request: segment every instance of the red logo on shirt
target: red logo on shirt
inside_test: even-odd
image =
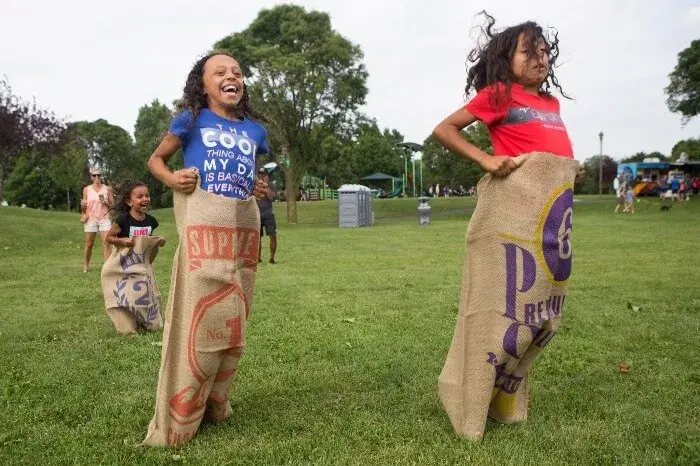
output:
[[[130,229],[130,237],[144,236],[148,236],[150,235],[152,230],[150,226],[143,227],[139,227],[131,226]]]

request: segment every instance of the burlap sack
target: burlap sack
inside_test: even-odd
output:
[[[486,175],[478,184],[479,201],[467,229],[466,252],[459,312],[452,342],[438,384],[441,401],[457,434],[477,441],[483,437],[487,416],[506,424],[526,420],[528,404],[528,369],[557,330],[567,292],[572,262],[571,238],[573,202],[573,183],[579,166],[574,160],[538,153],[520,157],[516,160],[520,167],[503,180]]]
[[[124,334],[135,333],[139,330],[157,331],[163,327],[161,312],[161,296],[157,286],[152,264],[158,252],[161,237],[149,236],[132,237],[132,247],[113,246],[111,254],[103,265],[101,272],[101,280],[106,310],[117,331]]]
[[[229,417],[232,412],[228,399],[230,387],[235,375],[245,344],[246,323],[253,301],[259,242],[259,211],[254,198],[242,201],[215,195],[198,189],[190,195],[174,192],[175,215],[179,237],[179,245],[174,259],[163,340],[155,413],[143,444],[148,445],[176,445],[190,440],[195,434],[202,420],[219,421]]]

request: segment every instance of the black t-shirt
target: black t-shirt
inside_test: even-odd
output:
[[[257,202],[259,209],[261,218],[274,217],[272,201],[265,195],[259,200]],[[274,199],[274,191],[270,189],[270,192]]]
[[[119,226],[120,230],[119,234],[116,236],[119,238],[131,238],[135,236],[151,236],[154,230],[158,227],[159,223],[153,216],[146,214],[144,219],[139,221],[131,216],[130,213],[125,213],[117,216],[115,223]]]

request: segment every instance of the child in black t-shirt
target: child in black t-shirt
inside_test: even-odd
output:
[[[131,246],[133,236],[152,236],[159,223],[155,218],[147,213],[150,206],[150,196],[146,185],[138,181],[126,181],[120,185],[117,202],[111,210],[112,224],[106,239],[107,243],[119,246]],[[159,246],[165,245],[165,239],[161,239]]]

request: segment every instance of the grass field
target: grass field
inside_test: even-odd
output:
[[[656,201],[643,199],[636,215],[613,215],[614,200],[594,197],[575,204],[574,269],[562,327],[533,369],[529,422],[516,426],[489,424],[484,441],[477,444],[456,438],[437,397],[437,380],[452,336],[458,305],[465,228],[474,202],[467,199],[441,199],[434,203],[433,223],[425,229],[417,225],[414,200],[375,200],[375,227],[343,230],[336,227],[336,204],[331,201],[299,204],[300,224],[288,226],[278,203],[279,264],[259,267],[255,304],[248,328],[248,346],[232,394],[234,416],[225,423],[206,427],[187,445],[166,450],[135,447],[143,438],[153,411],[160,354],[160,333],[127,338],[116,335],[104,310],[99,278],[99,247],[90,273],[81,271],[82,230],[76,214],[0,207],[0,464],[450,464],[700,464],[700,198],[660,213]],[[169,242],[156,261],[157,280],[165,299],[176,238],[171,210],[154,212]],[[629,366],[629,373],[619,372],[620,362]]]

